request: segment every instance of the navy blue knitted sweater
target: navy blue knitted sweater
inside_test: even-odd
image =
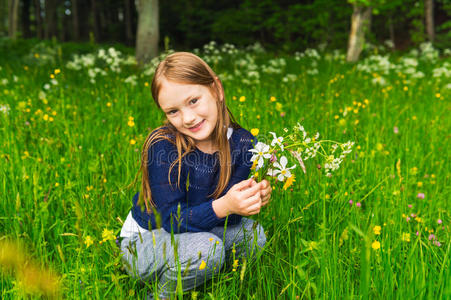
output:
[[[153,201],[156,205],[156,209],[161,219],[161,226],[169,233],[172,227],[173,233],[210,231],[214,226],[223,226],[226,218],[218,218],[212,207],[213,198],[209,197],[215,191],[219,178],[219,161],[217,153],[209,154],[203,152],[196,148],[182,159],[181,175],[179,188],[177,187],[178,171],[177,164],[171,171],[171,184],[169,183],[168,176],[170,165],[178,157],[175,145],[166,140],[161,140],[150,146],[148,154],[148,170],[150,187]],[[232,186],[248,178],[252,164],[250,160],[252,153],[248,151],[253,148],[255,139],[248,130],[240,128],[234,130],[229,140],[232,162],[232,171],[231,178],[226,188],[220,196],[224,195]],[[132,216],[141,227],[150,230],[157,228],[157,224],[154,213],[147,213],[145,208],[138,204],[139,191],[133,198]],[[240,222],[241,216],[232,214],[228,216],[227,224],[233,225]],[[180,207],[179,218],[177,213],[179,203]]]

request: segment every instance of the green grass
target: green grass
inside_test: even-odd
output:
[[[306,162],[307,175],[296,169],[296,183],[286,192],[275,190],[270,204],[263,209],[259,217],[267,233],[268,241],[263,254],[247,264],[245,272],[240,265],[236,272],[224,271],[206,284],[196,289],[198,299],[295,299],[299,298],[346,299],[450,299],[450,149],[449,145],[451,89],[445,87],[450,78],[433,78],[430,71],[451,58],[442,58],[434,63],[420,63],[419,67],[427,76],[416,81],[401,74],[383,75],[388,84],[384,87],[370,83],[374,75],[358,72],[355,66],[322,59],[318,60],[318,75],[307,75],[312,60],[287,57],[283,72],[297,75],[296,82],[283,83],[281,74],[261,74],[259,85],[242,84],[247,72],[224,82],[227,103],[240,124],[246,129],[259,128],[261,136],[270,131],[282,132],[300,121],[311,135],[319,131],[322,137],[339,141],[355,140],[356,145],[339,170],[330,178],[325,177],[314,160]],[[64,298],[103,299],[143,298],[149,290],[124,273],[120,261],[119,250],[111,239],[101,244],[103,229],[111,229],[117,234],[131,206],[131,199],[137,188],[127,189],[138,169],[140,148],[150,130],[160,125],[163,118],[151,99],[149,84],[151,79],[132,66],[124,67],[120,73],[109,72],[91,84],[86,70],[76,71],[66,68],[67,59],[73,51],[92,50],[92,45],[59,46],[52,62],[41,63],[33,55],[30,43],[21,42],[17,55],[13,53],[11,43],[3,41],[0,49],[0,81],[5,78],[9,81],[0,85],[0,104],[10,106],[9,114],[0,113],[0,196],[0,240],[19,240],[25,245],[28,259],[43,267],[55,270],[61,277],[61,294]],[[0,274],[1,299],[27,298],[18,277],[7,271]],[[239,58],[225,55],[223,61],[211,65],[218,74],[234,73],[233,62]],[[258,67],[272,58],[270,53],[256,55]],[[136,87],[123,81],[131,74],[138,74]],[[52,73],[59,84],[44,90]],[[442,245],[438,246],[428,239],[430,229]],[[89,234],[95,243],[88,248],[84,242]],[[377,225],[382,227],[380,235],[374,235],[373,228]],[[374,250],[371,246],[374,241],[380,241],[380,249]],[[135,127],[128,126],[129,116],[134,117]],[[403,241],[402,235],[410,234],[410,241]],[[343,117],[344,107],[352,109]],[[424,199],[418,198],[418,193],[425,193]],[[244,103],[239,101],[240,96],[246,96]],[[418,218],[405,219],[415,213]]]

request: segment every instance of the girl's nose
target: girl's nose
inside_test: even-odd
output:
[[[183,123],[185,126],[186,127],[191,127],[195,125],[195,114],[194,114],[191,112],[184,112],[183,115]]]

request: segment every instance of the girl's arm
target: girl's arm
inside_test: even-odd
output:
[[[175,165],[171,171],[171,184],[167,178],[172,161],[177,157],[177,152],[175,146],[167,140],[161,140],[152,145],[149,149],[149,156],[148,166],[149,182],[152,194],[152,198],[161,217],[161,226],[168,232],[180,233],[183,232],[195,232],[208,231],[225,220],[216,216],[212,205],[213,199],[194,206],[188,206],[186,200],[186,171],[182,163],[180,181],[178,186],[178,165]]]

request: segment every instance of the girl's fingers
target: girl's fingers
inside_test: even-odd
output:
[[[248,210],[249,214],[255,214],[259,212],[260,212],[261,205],[260,201],[259,203],[257,203],[253,205],[248,207]]]
[[[256,195],[257,192],[260,193],[260,184],[257,184],[249,188],[241,190],[242,196],[245,199],[250,198],[252,196]],[[260,197],[260,194],[259,195]]]

